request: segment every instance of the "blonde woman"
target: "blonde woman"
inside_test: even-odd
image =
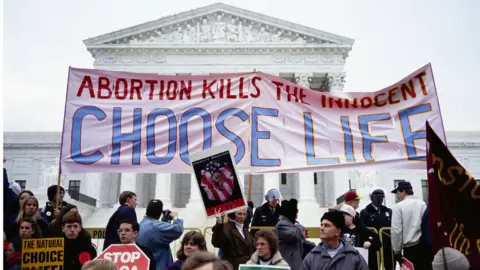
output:
[[[21,203],[20,210],[16,220],[16,223],[11,226],[7,235],[7,239],[15,239],[18,234],[20,220],[24,218],[31,218],[38,226],[43,237],[50,237],[50,231],[49,227],[41,217],[39,209],[39,206],[37,198],[33,196],[29,196],[28,198],[24,199]]]

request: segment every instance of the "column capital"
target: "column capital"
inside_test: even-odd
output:
[[[310,88],[310,84],[313,80],[313,73],[295,73],[294,76],[294,82],[299,85],[305,88]]]
[[[323,90],[327,90],[330,92],[343,92],[346,74],[345,72],[339,72],[335,73],[329,73],[326,75],[326,79],[323,84],[322,87]]]

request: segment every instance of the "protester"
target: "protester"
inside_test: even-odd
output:
[[[21,207],[16,220],[16,224],[12,225],[9,231],[9,236],[8,234],[9,239],[13,239],[15,237],[18,230],[19,223],[22,218],[27,217],[31,218],[35,221],[39,228],[41,233],[42,237],[50,237],[50,228],[41,217],[40,212],[38,206],[38,202],[37,198],[33,196],[29,196],[29,197],[22,201]]]
[[[235,270],[239,268],[233,268],[229,262],[219,260],[214,254],[207,252],[197,252],[187,259],[183,265],[182,270]]]
[[[372,231],[364,227],[355,225],[355,217],[357,213],[350,205],[344,204],[339,211],[344,215],[345,221],[345,227],[342,231],[342,240],[346,243],[351,245],[355,247],[362,247],[366,249],[369,249],[369,253],[377,254],[375,253],[380,250],[380,241],[378,235]]]
[[[290,199],[289,201],[285,200],[281,203],[279,220],[275,227],[274,231],[279,241],[279,249],[282,256],[290,266],[292,270],[296,270],[300,269],[302,262],[303,248],[301,228],[295,225],[298,213],[298,201],[295,199]]]
[[[17,204],[18,197],[16,193],[10,187],[6,170],[4,167],[3,172],[3,202],[4,200],[3,207],[3,219],[4,217],[3,224],[4,228],[7,228],[15,222],[12,221],[14,221],[17,215],[18,209],[19,208]],[[3,160],[4,164],[6,160],[4,156],[4,162]]]
[[[246,227],[248,231],[253,218],[253,215],[254,205],[252,201],[248,201],[247,204],[247,215],[244,222],[245,227]]]
[[[6,268],[4,269],[15,270],[20,270],[21,268],[22,254],[22,241],[19,239],[14,239],[9,245],[7,250],[6,253],[6,263],[5,261]]]
[[[212,245],[222,250],[223,255],[222,259],[228,261],[236,270],[240,264],[244,264],[248,261],[255,250],[254,240],[252,235],[247,231],[244,225],[244,220],[246,216],[246,209],[242,209],[228,214],[229,221],[223,220],[224,213],[216,213],[216,223],[212,230],[213,230],[212,239]]]
[[[80,269],[83,270],[117,270],[117,267],[113,261],[104,259],[95,259],[97,260],[90,261],[83,265],[84,266]]]
[[[61,186],[60,187],[60,193],[58,197],[59,201],[59,205],[57,209],[56,207],[57,203],[57,195],[58,185],[51,185],[47,190],[47,194],[48,200],[45,207],[41,209],[41,213],[42,217],[49,226],[54,219],[54,218],[58,216],[60,212],[61,209],[68,204],[67,202],[63,201],[65,193],[65,189]]]
[[[182,240],[181,245],[176,255],[177,255],[178,260],[168,267],[167,270],[181,270],[184,263],[187,258],[191,256],[195,253],[201,251],[207,251],[206,243],[205,239],[201,233],[197,231],[190,231],[185,234]]]
[[[87,262],[96,258],[97,254],[95,246],[91,242],[90,240],[80,233],[82,229],[82,220],[78,212],[70,212],[62,218],[62,228],[64,240],[65,249],[64,254],[64,269],[73,270],[80,270],[83,265]]]
[[[120,244],[120,238],[119,240],[118,230],[120,225],[120,221],[125,220],[133,220],[137,221],[137,216],[135,211],[136,205],[137,197],[135,193],[130,191],[123,191],[119,197],[119,202],[120,206],[113,214],[110,218],[107,224],[106,231],[106,235],[103,248],[104,250],[112,244]]]
[[[316,270],[321,269],[338,270],[342,269],[357,270],[367,270],[368,268],[367,263],[356,249],[352,246],[344,242],[341,238],[342,231],[345,227],[345,220],[341,212],[337,211],[333,212],[328,212],[323,215],[321,219],[320,236],[322,241],[318,246],[313,249],[311,253],[307,255],[301,266],[301,270]]]
[[[150,249],[139,244],[135,241],[140,229],[140,227],[137,221],[133,220],[124,220],[120,222],[120,224],[119,231],[118,231],[120,238],[121,243],[124,244],[136,244],[150,260],[149,270],[155,270],[156,268],[156,263],[151,250]]]
[[[154,258],[156,262],[156,270],[163,270],[173,263],[173,259],[169,244],[183,235],[183,220],[179,218],[177,212],[171,212],[169,218],[173,223],[161,221],[159,220],[163,211],[163,201],[156,199],[149,201],[146,211],[146,215],[140,224],[140,230],[137,239],[137,243],[145,247],[150,249],[153,253]]]
[[[468,260],[464,254],[457,250],[449,247],[445,247],[440,249],[434,257],[432,264],[433,270],[470,270],[470,264]]]
[[[41,231],[39,227],[35,221],[31,218],[29,217],[25,217],[18,221],[19,226],[18,229],[18,237],[14,237],[14,239],[18,238],[21,239],[42,238],[43,236]]]
[[[400,181],[392,193],[396,194],[400,202],[397,203],[392,210],[392,217],[391,238],[395,261],[401,265],[403,258],[404,257],[411,261],[415,268],[424,270],[432,269],[432,263],[433,257],[430,250],[421,242],[422,232],[421,228],[422,224],[422,218],[426,210],[426,205],[424,201],[414,196],[413,188],[410,182],[406,181]],[[403,257],[402,254],[402,248],[403,250]]]
[[[392,210],[389,208],[383,205],[385,194],[382,189],[375,189],[370,195],[371,203],[367,205],[365,209],[361,210],[360,214],[360,218],[361,222],[365,227],[375,228],[379,234],[382,228],[390,228],[391,226]],[[384,260],[383,262],[385,270],[393,270],[394,268],[391,244],[391,240],[390,235],[388,230],[387,233],[382,233],[382,241],[381,243],[383,247]],[[369,252],[368,263],[370,270],[377,270],[378,268],[377,253]]]
[[[254,215],[252,221],[252,226],[265,227],[274,227],[277,223],[279,219],[279,215],[280,207],[279,202],[281,198],[281,194],[279,190],[275,189],[271,189],[266,193],[265,198],[266,202],[262,206],[255,209]],[[252,235],[256,235],[254,234],[259,230],[257,229],[251,230]]]
[[[279,245],[278,240],[276,236],[273,232],[269,231],[258,231],[255,236],[256,251],[252,255],[250,259],[246,264],[261,265],[285,266],[289,266],[287,262],[283,259],[279,251]]]

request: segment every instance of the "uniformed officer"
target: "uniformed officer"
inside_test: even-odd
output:
[[[391,227],[391,223],[392,211],[391,209],[383,205],[385,195],[384,191],[380,189],[375,189],[370,195],[371,202],[366,208],[361,211],[360,216],[361,221],[365,227],[374,227],[379,233],[381,228]],[[384,265],[386,270],[393,270],[394,266],[392,258],[392,252],[390,235],[390,231],[386,231],[382,236],[384,253]],[[369,269],[374,270],[378,269],[377,257],[376,253],[371,252],[369,255]]]

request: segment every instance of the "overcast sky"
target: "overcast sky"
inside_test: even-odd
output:
[[[346,91],[374,91],[390,85],[427,63],[432,63],[446,130],[480,130],[479,112],[480,90],[478,83],[480,76],[480,1],[453,1],[443,0],[421,1],[376,1],[264,0],[251,0],[224,1],[225,3],[336,34],[356,39],[346,63]],[[68,66],[93,68],[93,59],[84,46],[82,40],[134,25],[216,2],[205,0],[148,1],[114,0],[110,1],[88,0],[76,1],[54,0],[4,0],[4,131],[61,131]]]

